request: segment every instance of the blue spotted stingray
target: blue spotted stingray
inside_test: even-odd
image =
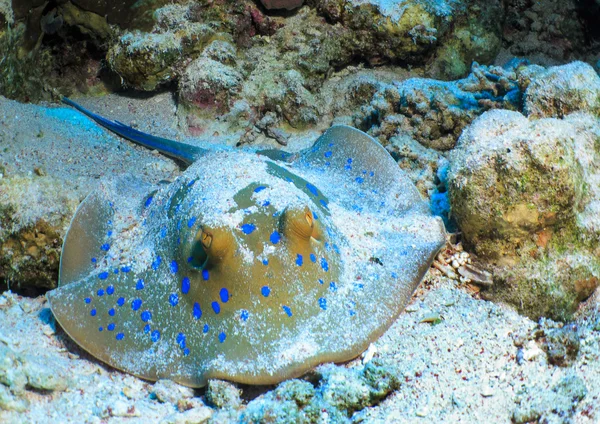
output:
[[[117,134],[188,163],[189,167],[172,183],[155,186],[143,183],[132,176],[103,181],[79,206],[66,236],[61,257],[59,287],[48,294],[52,311],[65,332],[92,355],[118,369],[151,380],[165,378],[193,387],[202,387],[211,377],[251,384],[270,384],[302,374],[319,363],[345,361],[357,356],[389,327],[407,303],[446,238],[442,222],[433,216],[412,183],[383,148],[365,133],[347,126],[332,126],[309,149],[293,155],[275,151],[257,152],[221,149],[204,149],[149,135],[97,115],[66,99],[68,103]]]

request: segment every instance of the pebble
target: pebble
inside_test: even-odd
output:
[[[117,400],[110,408],[110,415],[114,417],[138,417],[142,415],[140,413],[133,404],[129,404],[121,400]]]
[[[405,311],[410,313],[411,312],[415,312],[419,310],[419,309],[418,305],[413,303],[414,304],[409,304],[405,309]]]
[[[211,408],[204,406],[194,408],[184,412],[171,414],[160,421],[160,424],[201,424],[206,422],[210,419],[214,412]]]
[[[370,344],[366,351],[363,354],[362,364],[364,365],[368,363],[372,360],[374,356],[377,352],[377,348],[374,344]]]
[[[488,386],[485,386],[482,391],[481,394],[483,397],[490,397],[494,395],[494,392],[492,388]]]
[[[532,340],[527,343],[527,345],[523,351],[523,359],[530,361],[538,357],[539,356],[544,354],[543,350]]]
[[[170,403],[176,405],[180,400],[192,398],[194,394],[193,389],[180,385],[170,380],[162,379],[156,382],[152,388],[152,392],[161,403]]]
[[[429,413],[427,407],[423,407],[419,409],[418,409],[416,413],[417,416],[422,417],[426,417]]]
[[[13,395],[7,387],[0,383],[0,410],[23,412],[27,410],[28,404],[27,400],[18,398]]]

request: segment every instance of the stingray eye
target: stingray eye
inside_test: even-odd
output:
[[[206,265],[208,260],[208,256],[205,245],[205,242],[203,238],[205,232],[201,232],[199,241],[198,237],[194,240],[188,261],[191,266],[198,269],[203,269]],[[209,247],[212,241],[212,237],[208,236],[207,238]]]
[[[305,218],[309,226],[312,228],[314,223],[314,219],[311,211],[307,209],[307,210],[305,213]]]
[[[312,213],[308,207],[304,207],[302,208],[289,208],[284,211],[281,218],[281,229],[287,238],[300,240],[309,240],[311,237],[316,238],[316,222]]]
[[[212,267],[223,261],[225,257],[231,255],[237,249],[237,245],[235,237],[230,229],[222,227],[210,228],[204,225],[202,230],[198,231],[194,239],[190,258],[190,263],[196,268],[203,269]]]
[[[204,248],[206,249],[210,249],[212,242],[212,238],[213,240],[212,234],[202,231],[201,238],[201,242]]]

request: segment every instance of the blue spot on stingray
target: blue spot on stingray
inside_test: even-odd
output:
[[[196,320],[200,319],[202,315],[202,311],[199,304],[196,301],[193,306],[193,316]]]
[[[338,254],[340,254],[340,251],[337,245],[335,243],[333,246],[334,251]]]
[[[262,205],[264,207],[266,207],[270,205],[270,201],[264,201]]]
[[[369,176],[373,177],[374,176],[374,172],[372,170],[370,173],[369,171]]]
[[[118,306],[123,306],[125,302],[125,299],[122,297],[120,297],[117,301]]]
[[[258,193],[267,188],[264,186],[259,186],[255,188],[254,191],[256,193]]]
[[[192,258],[191,256],[187,258],[187,262],[189,263],[193,260],[193,256]]]
[[[104,280],[108,278],[108,272],[103,272],[99,274],[98,277],[100,280]]]
[[[184,334],[185,333],[179,333],[176,338],[176,341],[180,348],[184,348],[185,346],[186,338]]]
[[[337,291],[337,287],[336,283],[332,281],[332,283],[331,281],[329,287],[332,292],[336,292]]]
[[[208,281],[210,277],[209,271],[205,269],[203,270],[202,271],[202,277],[204,281]]]
[[[145,334],[149,333],[151,329],[151,328],[150,324],[147,324],[145,325],[143,330]]]
[[[124,333],[117,333],[115,339],[119,341],[123,339],[124,337]]]
[[[285,305],[283,305],[282,308],[285,313],[290,317],[293,315],[291,310],[289,306]]]
[[[297,254],[296,263],[298,266],[302,266],[303,264],[303,256],[301,254]]]
[[[143,279],[139,279],[136,284],[136,290],[140,290],[144,289],[145,285]]]
[[[109,331],[113,331],[115,329],[115,325],[114,323],[110,323],[107,327],[108,332]]]
[[[104,251],[108,251],[110,249],[110,245],[108,243],[104,243],[100,248]]]
[[[312,214],[313,212],[313,216],[315,220],[318,220],[318,216],[317,215],[313,210]]]
[[[321,266],[323,270],[327,272],[329,270],[329,266],[327,260],[325,258],[321,258]]]
[[[280,234],[276,231],[274,231],[270,236],[270,242],[273,244],[278,244],[281,238]]]
[[[326,162],[325,163],[326,166],[330,166],[332,164],[328,161]]]
[[[263,259],[262,261],[263,265],[267,266],[269,262],[268,259]]]
[[[97,294],[100,298],[101,297],[104,295],[104,290],[102,289],[98,289]]]
[[[153,198],[153,196],[149,196],[146,200],[144,205],[146,208],[149,207],[152,202]]]
[[[115,314],[115,310],[116,309],[113,308],[109,309],[108,314],[110,316],[114,316]]]
[[[93,309],[90,311],[90,315],[92,316],[96,316],[97,311],[95,310],[97,309]]]
[[[161,238],[165,238],[167,235],[167,228],[163,226],[162,228],[161,226],[160,232],[160,236]]]
[[[132,269],[128,266],[125,266],[121,267],[121,272],[126,273],[130,272],[131,270]]]
[[[203,333],[207,333],[208,332],[210,328],[208,324],[205,324],[203,328]]]
[[[171,273],[177,273],[178,269],[178,265],[176,261],[174,259],[170,264],[170,269]]]
[[[179,298],[177,294],[176,293],[172,293],[169,297],[169,302],[172,306],[176,306],[178,304],[179,300]]]
[[[118,274],[119,272],[119,270],[118,269],[114,269],[113,273],[114,271],[114,274]]]
[[[132,310],[136,311],[139,310],[142,304],[142,300],[140,299],[134,299],[131,304],[131,306]]]
[[[244,321],[247,321],[249,316],[249,312],[246,310],[242,310],[240,314],[240,318]]]
[[[352,166],[348,164],[344,166],[344,169],[347,170],[351,170],[352,168]]]
[[[316,261],[316,257],[312,252],[309,256],[309,257],[311,261],[311,262],[315,263]]]
[[[318,281],[321,285],[324,284],[324,281],[321,279],[318,280]]]
[[[268,297],[271,291],[271,289],[267,286],[263,286],[261,289],[261,293],[264,297]]]
[[[198,179],[194,179],[190,181],[187,185],[187,187],[192,187],[190,186],[194,185],[197,180]]]
[[[310,183],[306,183],[306,186],[309,191],[315,196],[318,196],[318,191],[316,187]]]
[[[114,292],[114,286],[110,285],[108,287],[107,285],[106,292],[108,295],[112,295]]]
[[[111,237],[113,233],[112,230],[108,230],[110,231],[107,231],[107,236],[110,237]]]
[[[392,278],[398,278],[398,276],[396,272],[392,272],[391,275]]]
[[[227,289],[228,288],[222,288],[219,293],[221,301],[224,303],[227,303],[229,299],[229,293]]]
[[[349,310],[349,315],[351,316],[353,316],[357,313],[353,310]]]
[[[182,279],[181,290],[183,294],[187,294],[189,292],[190,288],[190,280],[187,276]]]
[[[184,356],[188,356],[190,353],[190,352],[189,348],[184,348],[183,353]]]
[[[325,298],[322,297],[318,299],[318,302],[321,309],[326,310],[327,308],[327,302]]]
[[[241,229],[244,234],[251,234],[256,228],[257,227],[253,224],[246,224],[242,225]]]
[[[360,184],[364,182],[364,179],[361,177],[357,177],[355,180],[356,182]]]
[[[219,314],[221,309],[219,303],[215,301],[214,300],[211,304],[211,306],[215,314]]]
[[[195,223],[197,218],[195,217],[193,217],[189,219],[187,223],[188,228],[192,228],[193,227]]]
[[[327,159],[328,158],[332,156],[332,152],[330,151],[328,151],[324,153],[324,155]]]
[[[152,319],[152,315],[150,311],[146,310],[142,312],[140,316],[142,320],[142,321],[147,322],[151,320]]]
[[[92,263],[96,263],[97,261],[98,260],[94,257],[92,257],[91,260]]]
[[[328,208],[327,202],[325,200],[321,199],[319,201],[322,206],[326,208]]]
[[[91,298],[88,297],[84,299],[85,303],[87,304],[91,303]]]
[[[98,331],[102,332],[103,331],[103,327],[101,325],[98,329]]]
[[[162,260],[160,256],[157,256],[153,263],[152,262],[151,266],[153,270],[157,270],[160,265]]]
[[[220,343],[223,343],[226,339],[226,334],[223,332],[221,332],[218,337]]]
[[[157,330],[153,330],[151,334],[151,339],[153,342],[157,342],[160,338],[160,332]]]

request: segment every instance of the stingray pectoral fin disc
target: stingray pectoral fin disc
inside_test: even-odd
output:
[[[416,203],[422,203],[421,197],[417,189],[401,170],[396,162],[384,148],[373,138],[367,134],[355,128],[343,125],[336,125],[328,129],[315,143],[313,147],[304,151],[295,165],[307,168],[311,173],[315,170],[323,171],[333,179],[332,183],[337,186],[344,187],[344,191],[349,193],[369,190],[376,198],[380,198],[383,192],[401,195],[402,200],[396,207],[402,209],[410,208]],[[309,178],[316,179],[318,175]],[[327,188],[322,185],[321,189]]]
[[[114,239],[113,218],[115,214],[115,201],[122,213],[127,209],[132,216],[137,213],[152,202],[151,190],[152,186],[132,176],[126,176],[100,184],[99,188],[87,196],[79,206],[71,222],[63,244],[59,273],[59,282],[60,286],[80,280],[95,270],[96,266],[111,248],[111,244]],[[127,203],[121,200],[128,199]]]
[[[79,346],[98,359],[118,369],[146,379],[155,380],[160,377],[156,357],[151,360],[147,358],[152,355],[150,350],[153,344],[150,334],[145,334],[142,327],[146,324],[140,316],[148,305],[142,305],[141,301],[126,295],[131,292],[134,277],[100,272],[85,279],[53,290],[46,294],[52,313],[62,328]],[[172,369],[166,373],[172,375]]]
[[[109,202],[98,190],[87,196],[78,208],[71,222],[63,244],[59,273],[59,284],[64,285],[77,281],[86,276],[93,271],[96,262],[105,255],[110,246],[107,241],[110,230],[110,222],[113,216],[113,211]]]

